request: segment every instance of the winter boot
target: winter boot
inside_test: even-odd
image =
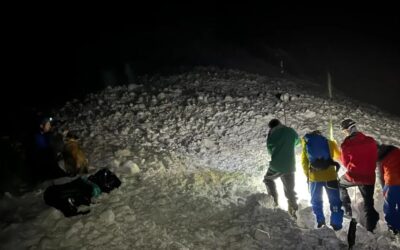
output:
[[[318,222],[317,227],[317,228],[321,228],[322,226],[326,225],[325,221],[320,221],[322,222]]]
[[[297,217],[296,213],[298,209],[298,208],[297,204],[292,204],[294,205],[289,204],[288,207],[288,212],[289,214],[292,218],[297,219]]]
[[[367,220],[366,227],[367,231],[373,232],[373,231],[376,227],[377,223],[379,220],[379,214],[374,210],[368,214],[367,215]]]
[[[331,224],[332,227],[334,231],[338,231],[342,229],[342,226],[341,225],[337,225]]]
[[[279,205],[277,197],[273,197],[274,202],[273,206],[275,207],[279,207]]]

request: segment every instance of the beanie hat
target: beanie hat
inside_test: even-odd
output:
[[[272,119],[268,124],[269,128],[271,129],[281,124],[281,122],[277,119]]]
[[[351,119],[347,118],[343,120],[340,125],[341,125],[341,128],[342,130],[349,129],[355,126],[356,122]]]

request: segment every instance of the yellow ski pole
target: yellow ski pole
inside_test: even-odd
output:
[[[327,73],[327,82],[328,86],[329,102],[333,101],[332,100],[332,86],[331,75],[329,71]],[[332,116],[331,110],[328,104],[329,112],[329,132],[330,140],[334,140],[333,133]]]

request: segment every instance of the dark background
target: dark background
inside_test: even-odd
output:
[[[202,1],[195,4],[154,4],[150,6],[133,5],[117,9],[106,6],[100,8],[77,6],[36,6],[23,10],[15,9],[5,22],[6,26],[3,32],[6,76],[2,82],[1,106],[4,120],[2,134],[9,134],[21,131],[28,114],[40,110],[49,111],[74,98],[82,98],[88,93],[102,89],[114,79],[116,84],[125,84],[142,74],[173,74],[197,65],[211,65],[238,69],[273,76],[279,76],[279,61],[283,60],[288,74],[318,82],[325,88],[327,70],[332,73],[334,87],[351,97],[377,106],[396,115],[400,115],[398,96],[400,92],[400,63],[399,16],[394,6],[313,6],[282,4],[257,5],[253,3],[239,4],[210,4]],[[128,64],[130,77],[126,74]]]

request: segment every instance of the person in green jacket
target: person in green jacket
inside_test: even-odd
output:
[[[268,194],[272,196],[277,207],[278,205],[278,196],[274,179],[280,177],[284,187],[284,192],[288,202],[288,212],[292,217],[296,218],[296,212],[298,209],[296,193],[294,190],[295,180],[295,147],[301,143],[298,135],[295,130],[282,124],[278,119],[272,119],[268,125],[270,129],[267,138],[267,148],[268,152],[271,156],[271,159],[268,170],[264,178],[264,182],[266,186]]]

